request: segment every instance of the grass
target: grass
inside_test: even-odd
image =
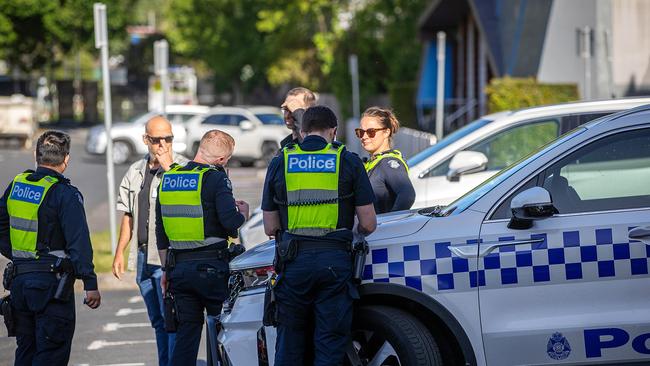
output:
[[[100,232],[91,233],[91,240],[93,248],[93,262],[95,266],[95,273],[110,273],[112,269],[113,256],[111,248],[109,231],[102,231]]]

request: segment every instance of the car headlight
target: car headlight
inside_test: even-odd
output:
[[[276,275],[273,265],[234,271],[230,275],[228,283],[229,295],[227,300],[223,304],[223,313],[230,313],[235,302],[241,291],[265,287],[270,280],[275,280]]]

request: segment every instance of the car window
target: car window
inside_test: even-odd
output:
[[[562,118],[562,123],[561,132],[562,134],[593,120],[606,116],[610,114],[614,113],[614,111],[610,112],[605,112],[582,114],[575,114],[564,116]]]
[[[559,127],[558,121],[554,119],[546,121],[539,121],[516,126],[500,132],[472,145],[464,150],[482,152],[488,158],[488,162],[486,170],[500,170],[510,165],[540,147],[557,138]],[[449,165],[453,155],[429,171],[424,177],[445,176],[449,169]]]
[[[552,165],[512,194],[497,209],[491,219],[511,218],[509,207],[513,196],[524,190],[536,185],[540,185],[549,191],[555,206],[561,214],[650,207],[650,145],[650,129],[643,129],[616,134],[600,139],[580,149]]]
[[[227,114],[215,114],[207,117],[202,123],[203,124],[214,125],[233,125],[237,123],[233,123],[233,115]]]
[[[240,122],[245,120],[249,120],[246,116],[242,115],[233,115],[232,125],[239,125]]]
[[[178,117],[181,123],[184,123],[190,120],[190,119],[196,115],[197,114],[179,114]]]
[[[284,125],[284,120],[282,115],[276,114],[271,114],[273,113],[269,114],[256,114],[256,115],[264,125]]]

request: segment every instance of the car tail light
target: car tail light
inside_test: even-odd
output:
[[[19,119],[19,123],[24,124],[25,124],[29,123],[29,119],[25,117]]]
[[[266,266],[262,267],[244,270],[242,272],[242,276],[244,284],[244,288],[263,286],[275,275],[274,266]]]

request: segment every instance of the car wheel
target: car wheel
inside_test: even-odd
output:
[[[259,159],[265,163],[265,165],[268,165],[272,159],[276,156],[279,148],[277,144],[277,143],[271,141],[267,141],[262,144],[261,151],[261,159]]]
[[[347,352],[346,364],[353,366],[367,365],[386,366],[442,366],[442,358],[438,347],[433,337],[422,323],[415,317],[403,311],[386,306],[364,306],[356,309],[352,335],[352,343]]]
[[[113,142],[113,160],[114,164],[118,164],[119,165],[124,164],[128,162],[132,154],[132,147],[128,142],[119,140]]]

